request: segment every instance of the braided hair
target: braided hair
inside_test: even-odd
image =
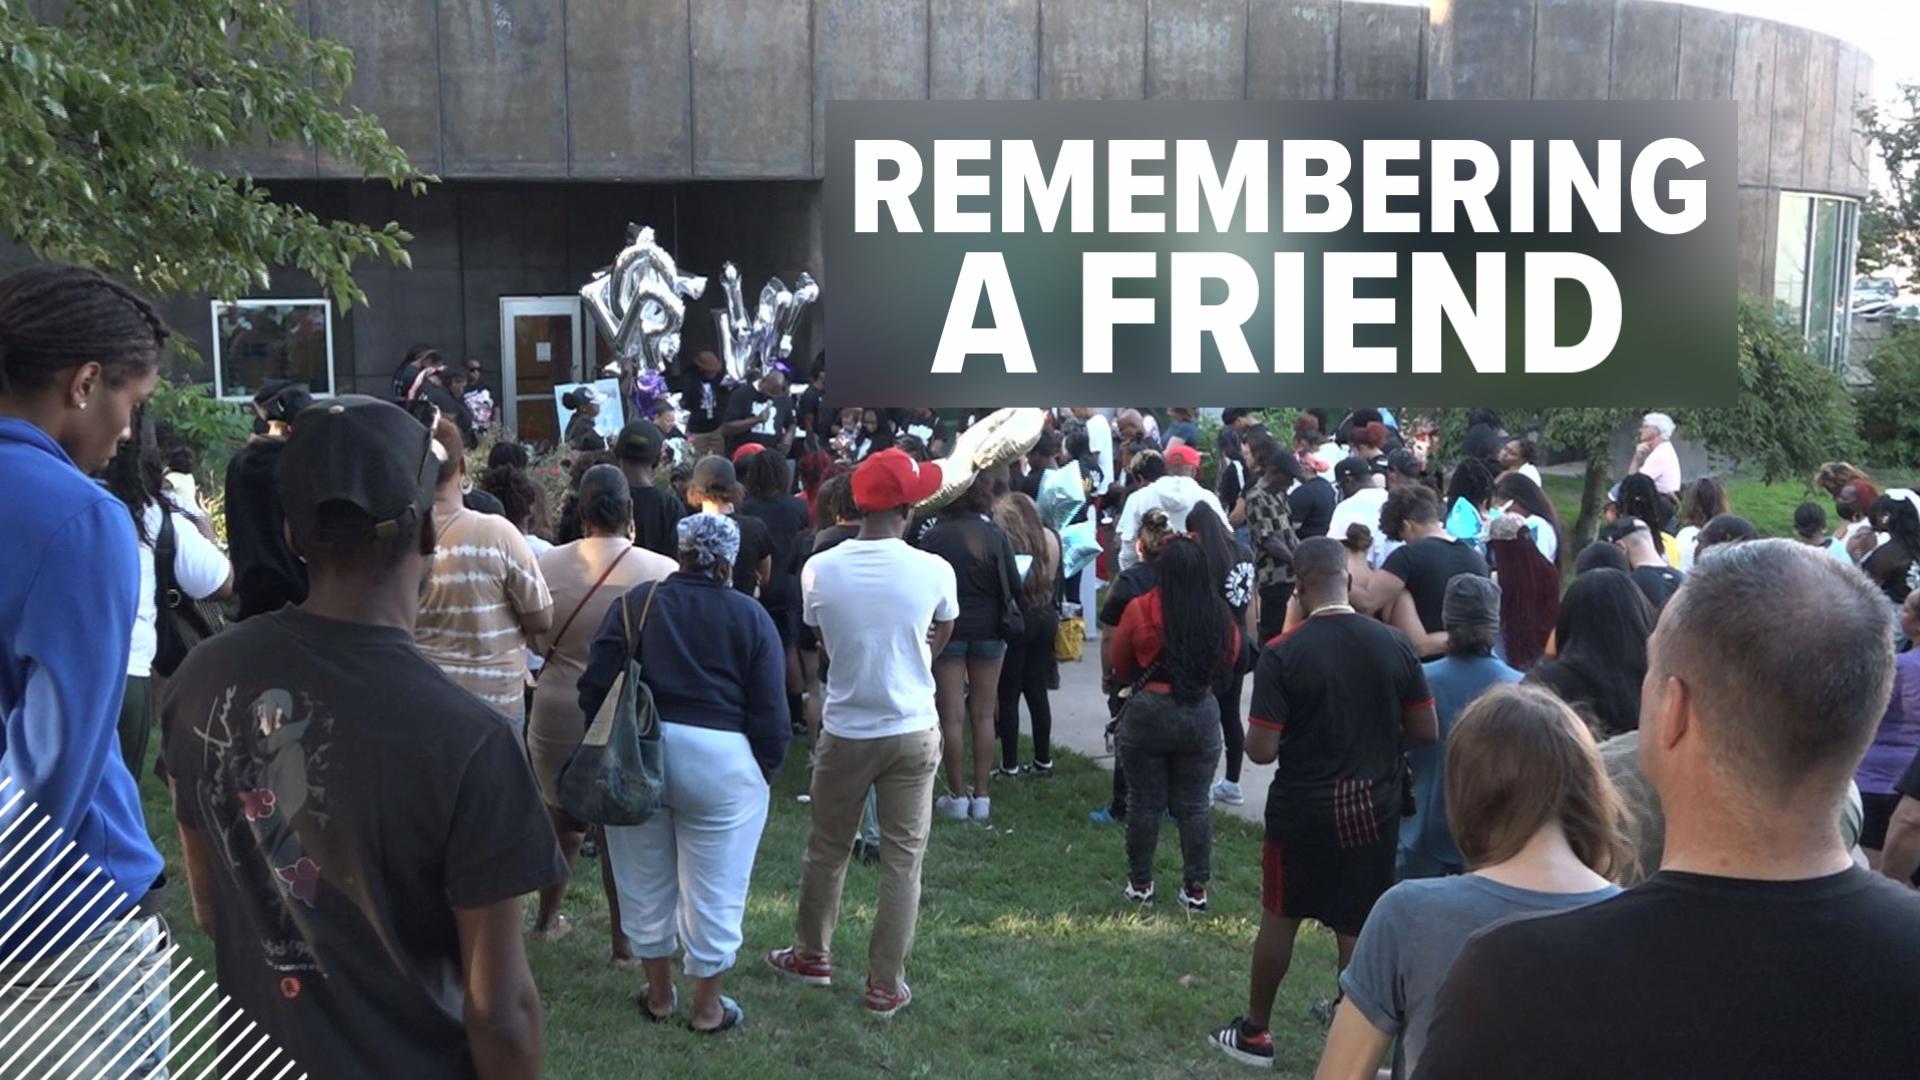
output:
[[[155,369],[171,332],[154,307],[138,294],[96,270],[67,264],[46,263],[28,267],[0,281],[0,397],[39,390],[52,382],[58,372],[89,362],[99,362],[109,385],[119,385],[129,377]]]

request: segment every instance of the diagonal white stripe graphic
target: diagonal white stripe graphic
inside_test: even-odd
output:
[[[257,1080],[277,1066],[270,1080],[305,1080],[306,1074],[182,953],[159,918],[142,915],[133,900],[82,853],[8,777],[0,776],[0,1077],[102,1080],[156,1080],[193,1075],[211,1080]]]

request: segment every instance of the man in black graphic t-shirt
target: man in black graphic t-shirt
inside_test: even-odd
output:
[[[1666,815],[1662,869],[1631,891],[1576,911],[1498,924],[1469,939],[1441,990],[1416,1080],[1520,1078],[1765,1078],[1913,1076],[1920,1063],[1920,1027],[1912,1016],[1920,994],[1920,896],[1853,864],[1835,828],[1850,781],[1884,714],[1892,678],[1891,627],[1880,592],[1867,578],[1818,549],[1782,539],[1731,545],[1699,563],[1666,607],[1651,639],[1639,724],[1640,759]]]
[[[492,1075],[538,1076],[541,1051],[539,998],[523,951],[520,896],[566,879],[553,831],[515,734],[492,708],[445,677],[413,647],[420,579],[434,544],[432,505],[438,461],[429,431],[394,405],[346,395],[305,410],[282,454],[281,488],[288,533],[311,573],[306,602],[251,619],[196,646],[171,680],[159,708],[195,919],[213,937],[219,986],[308,1076],[466,1076],[485,1060]]]
[[[683,359],[681,369],[669,381],[670,389],[678,394],[687,436],[697,456],[725,453],[724,441],[719,431],[726,412],[731,385],[719,357],[711,351],[702,351],[688,364]]]

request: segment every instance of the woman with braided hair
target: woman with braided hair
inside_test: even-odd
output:
[[[99,876],[64,873],[45,848],[18,867],[27,886],[0,915],[0,939],[26,943],[33,959],[10,969],[0,992],[0,1012],[14,1012],[46,978],[75,987],[65,1008],[107,1021],[29,1036],[27,1060],[57,1061],[85,1044],[97,1069],[143,1075],[161,1070],[167,1047],[164,1018],[169,964],[146,900],[164,869],[144,822],[137,781],[121,756],[117,734],[140,590],[138,542],[127,506],[88,476],[104,468],[131,436],[131,420],[155,387],[169,330],[149,303],[97,270],[43,263],[0,280],[0,505],[6,506],[6,558],[0,558],[0,771],[20,805],[33,805]],[[0,811],[0,831],[20,820]]]

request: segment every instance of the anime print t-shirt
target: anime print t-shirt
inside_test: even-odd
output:
[[[289,608],[242,623],[196,647],[170,681],[160,707],[177,820],[205,841],[214,885],[216,970],[220,988],[309,1076],[471,1076],[475,1072],[462,1018],[464,987],[454,910],[488,906],[566,879],[546,811],[515,735],[496,713],[425,660],[405,630],[342,622]]]

